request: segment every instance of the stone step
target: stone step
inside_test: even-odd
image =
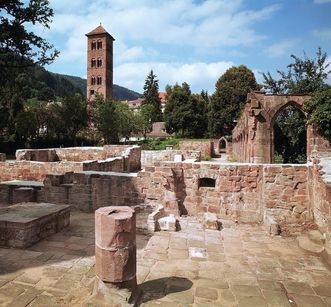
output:
[[[323,245],[325,241],[325,239],[321,232],[318,230],[309,230],[308,232],[308,236],[310,240],[317,244]]]
[[[315,254],[320,254],[324,251],[324,247],[322,244],[318,244],[310,240],[310,238],[306,235],[302,235],[298,237],[297,238],[298,244],[302,249]]]

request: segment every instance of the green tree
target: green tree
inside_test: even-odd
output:
[[[241,110],[245,104],[246,98],[248,93],[254,90],[258,90],[259,86],[257,83],[253,72],[244,65],[240,65],[239,67],[231,67],[217,80],[215,87],[215,91],[211,98],[210,105],[209,118],[208,120],[209,132],[212,137],[218,137],[222,135],[230,134],[236,124],[235,121],[239,117]]]
[[[16,118],[19,113],[24,111],[24,101],[31,96],[31,90],[27,83],[31,76],[28,68],[36,64],[42,65],[52,63],[54,59],[58,56],[58,51],[53,48],[53,46],[44,39],[31,31],[34,25],[38,25],[44,27],[49,28],[53,14],[48,1],[44,0],[18,1],[20,0],[5,0],[0,2],[0,67],[1,71],[0,76],[0,101],[1,121],[0,128],[2,133],[7,139],[14,140],[17,136],[16,128],[21,127],[21,123],[16,124]]]
[[[305,123],[306,119],[302,111],[298,110],[296,107],[289,105],[279,113],[274,123],[275,158],[275,162],[280,163],[306,163],[307,159],[306,154],[306,144],[307,140]]]
[[[183,137],[202,137],[206,135],[207,127],[207,104],[201,95],[192,94],[189,86],[187,83],[183,83],[181,87],[177,84],[172,87],[167,86],[167,91],[168,99],[164,115],[166,124],[167,133],[176,133],[176,135]]]
[[[117,101],[113,102],[115,106],[115,118],[117,127],[118,137],[119,139],[123,138],[125,139],[129,139],[131,135],[135,128],[134,121],[134,116],[133,111],[130,110],[127,104],[120,101]]]
[[[330,63],[327,63],[327,54],[318,48],[315,58],[308,58],[305,53],[303,58],[301,58],[292,54],[291,57],[294,61],[287,66],[287,71],[276,70],[280,77],[278,80],[273,78],[270,72],[262,73],[264,79],[263,88],[273,94],[311,94],[320,89],[325,88],[327,78],[331,71],[330,68]]]
[[[159,96],[159,88],[158,81],[155,74],[154,75],[153,70],[151,70],[147,77],[145,81],[143,97],[144,99],[144,104],[149,104],[153,106],[154,106],[154,110],[152,120],[152,122],[155,122],[162,121],[161,102]]]
[[[53,15],[53,11],[49,6],[49,1],[45,0],[32,0],[28,2],[16,0],[3,0],[0,4],[0,29],[0,68],[15,67],[19,67],[29,65],[36,63],[43,65],[52,63],[58,54],[58,50],[54,50],[53,46],[43,38],[30,31],[31,25],[39,25],[45,28],[49,28]]]
[[[134,131],[137,133],[142,133],[145,139],[148,132],[150,132],[152,128],[152,119],[154,111],[154,106],[148,104],[144,104],[134,115],[134,119],[135,125]]]
[[[77,134],[83,129],[87,127],[87,121],[88,119],[86,102],[83,100],[81,95],[77,94],[71,96],[65,97],[62,102],[53,104],[54,111],[53,116],[54,129],[56,134],[61,134],[66,137],[73,141],[74,145],[77,146]]]
[[[326,87],[315,92],[313,94],[310,100],[307,101],[304,106],[304,111],[307,112],[308,118],[308,124],[312,124],[315,129],[323,136],[327,138],[327,139],[331,141],[331,86],[326,86]]]
[[[118,143],[119,141],[117,121],[114,101],[110,100],[111,99],[104,100],[102,96],[97,96],[94,102],[96,107],[94,116],[94,120],[97,129],[103,138],[105,143],[110,144]]]
[[[30,147],[31,143],[36,136],[38,132],[38,127],[39,129],[37,117],[35,112],[31,110],[27,110],[18,114],[17,118],[16,119],[16,130],[18,134],[20,141],[23,142],[24,146],[29,147]]]

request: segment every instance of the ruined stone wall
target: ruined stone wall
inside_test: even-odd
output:
[[[279,225],[283,234],[293,235],[310,226],[311,221],[308,212],[309,203],[308,182],[308,165],[287,165],[237,164],[187,163],[169,163],[161,162],[152,167],[146,167],[145,171],[139,173],[142,185],[141,189],[146,196],[146,203],[159,203],[163,204],[167,203],[168,182],[178,182],[180,189],[173,189],[176,193],[179,205],[184,207],[189,215],[198,215],[204,212],[216,213],[219,217],[245,223],[258,223],[269,218]],[[199,187],[199,178],[210,178],[215,179],[215,187]]]
[[[328,240],[331,240],[331,157],[325,158],[320,159],[315,157],[313,160],[313,164],[310,168],[309,175],[309,186],[310,206],[312,214],[315,222],[318,226],[321,232],[327,234]]]
[[[264,173],[262,185],[263,185],[262,205],[264,205],[264,218],[266,223],[272,221],[279,225],[283,234],[298,234],[304,229],[310,227],[311,219],[309,213],[309,202],[308,179],[308,165],[264,165]]]
[[[246,104],[241,116],[238,120],[237,126],[233,129],[232,134],[233,155],[239,162],[268,163],[274,162],[274,130],[273,128],[274,122],[280,112],[289,105],[294,106],[301,111],[303,104],[311,97],[300,95],[269,95],[259,92],[253,92],[248,94]],[[310,154],[314,148],[320,153],[330,154],[331,150],[330,143],[324,139],[315,131],[309,126],[307,129],[307,157],[309,158]]]
[[[52,203],[61,204],[59,203],[69,204],[76,208],[85,212],[93,212],[98,208],[106,206],[133,206],[142,204],[144,200],[143,194],[138,192],[139,180],[136,174],[126,174],[118,175],[104,174],[89,172],[83,172],[81,173],[69,173],[62,175],[48,175],[44,182],[44,193],[45,201]]]
[[[152,167],[146,168],[145,172],[142,172],[138,175],[143,177],[142,188],[146,195],[147,202],[157,202],[164,203],[167,196],[167,181],[172,180],[173,177],[179,177],[174,180],[180,183],[181,189],[176,190],[179,201],[189,215],[196,215],[205,212],[210,212],[215,213],[221,217],[249,223],[256,223],[262,221],[262,212],[259,205],[259,196],[261,193],[259,183],[261,180],[261,166],[257,165],[229,165],[194,163],[160,163],[160,165]],[[209,187],[199,187],[199,178],[211,178],[216,180],[215,184],[215,188]]]
[[[46,174],[55,173],[63,174],[67,172],[95,171],[106,172],[125,172],[125,160],[122,156],[117,158],[111,158],[106,160],[96,161],[74,162],[70,161],[50,162],[21,161],[12,161],[0,162],[0,181],[19,180],[29,180],[42,181],[46,178]]]
[[[184,151],[178,150],[143,150],[141,154],[141,162],[143,166],[152,166],[155,162],[170,161],[175,161],[175,155],[181,155],[183,159],[184,160],[189,159],[193,159],[196,161],[200,161],[201,157],[201,153],[200,151],[188,150]]]
[[[140,147],[136,146],[128,145],[106,145],[103,147],[72,147],[64,148],[42,149],[21,149],[16,151],[16,160],[32,161],[47,162],[64,161],[79,162],[95,160],[105,160],[109,158],[119,157],[124,156],[125,158],[130,160],[130,163],[134,168],[139,169],[140,165]]]
[[[45,179],[47,173],[63,173],[73,171],[78,172],[83,170],[83,164],[76,162],[45,162],[23,161],[7,161],[5,162],[0,162],[0,181],[19,180],[30,180],[41,181]]]
[[[70,147],[68,148],[56,148],[55,150],[59,160],[64,161],[71,161],[80,162],[90,160],[104,160],[106,157],[103,147]]]
[[[313,225],[311,212],[321,211],[321,216],[325,219],[330,203],[330,188],[321,186],[325,184],[318,180],[312,185],[309,172],[313,168],[308,165],[275,165],[232,163],[227,164],[174,162],[159,162],[152,166],[146,166],[144,170],[138,173],[109,173],[103,174],[94,172],[68,173],[64,175],[48,175],[44,183],[44,193],[45,201],[53,203],[68,203],[83,211],[92,212],[99,207],[113,205],[127,205],[132,206],[145,203],[152,205],[161,204],[166,205],[168,200],[175,195],[181,213],[195,216],[207,212],[215,213],[221,218],[246,223],[274,223],[279,226],[281,233],[287,235],[295,235]],[[215,187],[202,186],[204,178],[215,179]],[[314,192],[314,203],[311,202],[311,188]]]
[[[188,141],[180,141],[179,144],[179,149],[182,151],[200,151],[201,153],[201,160],[205,160],[213,156],[214,150],[214,146],[212,141],[210,140],[203,140],[199,141],[192,140]]]

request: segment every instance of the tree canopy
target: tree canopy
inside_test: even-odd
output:
[[[153,106],[154,110],[152,118],[152,122],[155,122],[162,121],[161,102],[159,96],[159,89],[158,80],[156,76],[153,71],[154,70],[151,70],[147,77],[145,81],[143,97],[144,99],[144,104],[149,104]]]
[[[184,82],[181,86],[177,84],[173,86],[168,86],[166,87],[168,99],[165,110],[164,117],[165,119],[167,132],[171,134],[174,133],[181,137],[204,137],[207,133],[207,111],[208,105],[204,98],[200,95],[192,94],[189,85]]]
[[[310,94],[325,87],[328,76],[331,72],[330,68],[330,63],[327,63],[327,54],[318,48],[315,58],[308,58],[305,52],[303,59],[293,54],[290,57],[292,58],[293,62],[287,65],[287,71],[276,70],[279,76],[279,79],[274,79],[270,73],[271,72],[263,73],[262,74],[264,80],[263,87],[264,89],[273,94]]]
[[[310,100],[306,102],[304,106],[304,110],[308,115],[308,124],[312,124],[317,130],[320,134],[324,136],[331,141],[331,86],[327,86],[315,92],[314,92]]]
[[[43,38],[37,35],[33,32],[29,30],[29,26],[38,24],[48,29],[53,17],[53,11],[49,6],[49,1],[45,0],[32,0],[28,2],[17,0],[3,0],[0,3],[0,62],[0,68],[16,67],[36,63],[43,65],[51,63],[58,55],[58,51],[48,42]]]
[[[241,66],[229,68],[217,81],[215,87],[215,91],[211,98],[209,117],[209,130],[212,137],[216,136],[218,137],[222,135],[230,134],[236,124],[235,121],[239,116],[240,112],[244,105],[246,100],[247,94],[251,91],[260,89],[257,83],[253,72],[244,65],[239,65]]]

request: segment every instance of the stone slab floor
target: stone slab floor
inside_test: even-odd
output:
[[[176,233],[158,232],[151,236],[139,231],[137,236],[138,258],[138,282],[142,290],[142,306],[227,306],[253,307],[266,306],[296,306],[300,307],[313,306],[331,306],[331,271],[321,262],[320,258],[302,251],[293,238],[269,237],[261,227],[244,225],[238,225],[218,231],[204,230],[200,224],[193,219],[185,219],[181,222],[182,230]],[[72,212],[70,227],[57,234],[52,236],[25,250],[0,248],[0,306],[82,306],[91,294],[94,283],[94,215],[76,212]],[[146,217],[138,219],[138,224],[143,222]]]

